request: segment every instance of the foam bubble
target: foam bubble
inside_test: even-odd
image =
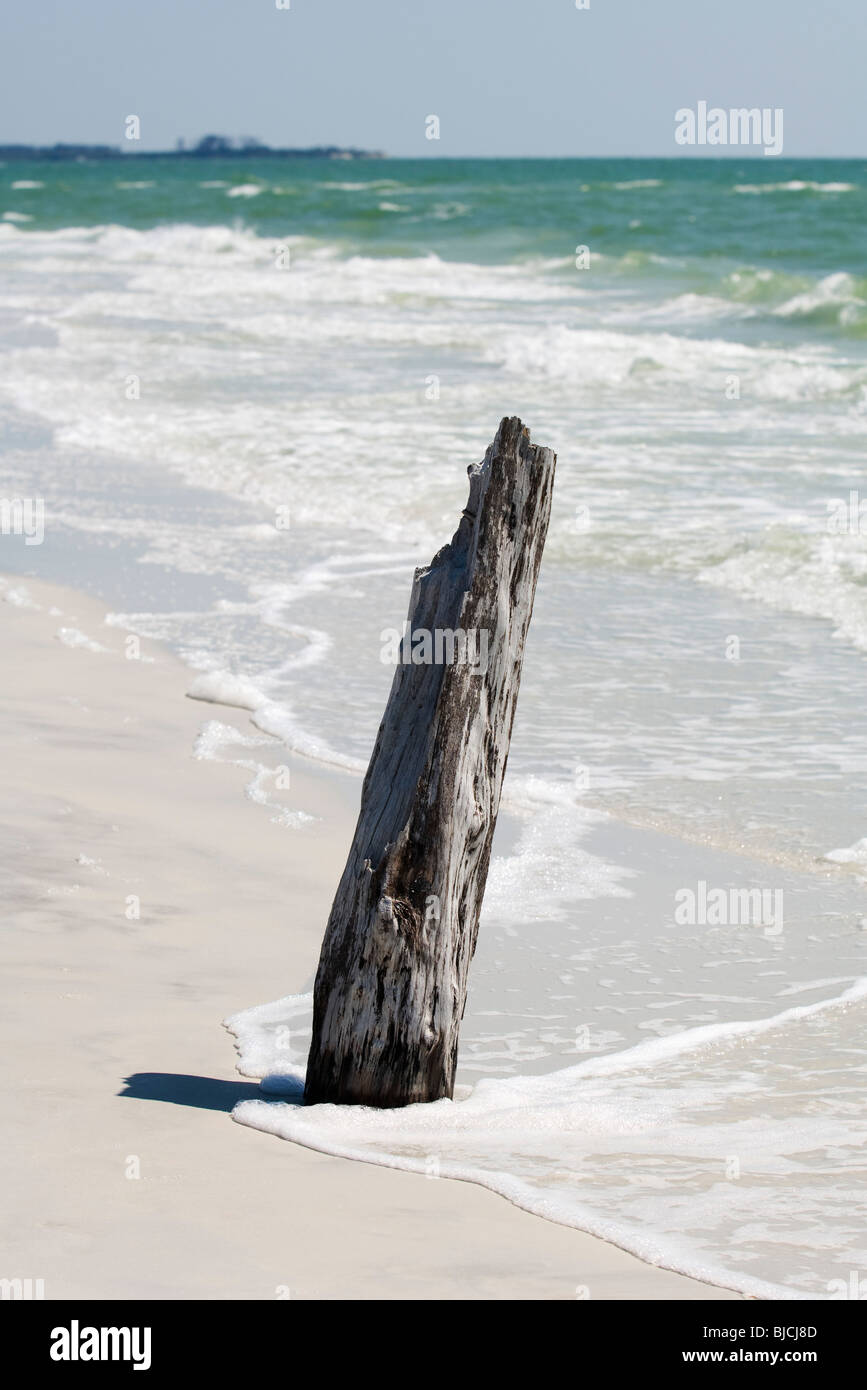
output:
[[[64,645],[74,648],[82,648],[93,652],[102,653],[110,650],[103,645],[95,641],[79,630],[72,627],[63,627],[58,630],[56,637]]]
[[[834,849],[827,852],[824,857],[828,861],[841,864],[853,864],[867,869],[867,836],[857,841],[849,847]]]
[[[209,671],[195,678],[187,692],[189,698],[250,710],[254,710],[268,703],[267,696],[248,678],[225,671]]]

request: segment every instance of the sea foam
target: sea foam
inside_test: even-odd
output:
[[[547,1075],[482,1081],[463,1099],[386,1111],[362,1107],[302,1106],[303,1065],[292,1059],[303,1053],[309,997],[298,996],[234,1016],[225,1025],[237,1037],[242,1074],[263,1077],[263,1090],[282,1099],[244,1101],[234,1108],[237,1122],[338,1156],[480,1183],[533,1213],[604,1237],[648,1261],[761,1298],[830,1297],[835,1279],[858,1259],[857,1162],[866,1122],[850,1101],[819,1105],[823,1073],[802,1075],[803,1104],[793,1112],[787,1101],[790,1069],[777,1061],[779,1038],[797,1028],[807,1055],[817,1044],[856,1035],[867,993],[864,978],[833,998],[758,1020],[692,1029]],[[813,1253],[795,1250],[787,1233],[816,1221],[837,1222],[834,1243],[817,1240]],[[834,1182],[822,1184],[815,1156],[825,1151],[837,1154]]]

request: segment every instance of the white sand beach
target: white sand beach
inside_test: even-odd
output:
[[[196,737],[209,718],[249,729],[247,714],[185,699],[192,674],[164,648],[144,642],[141,659],[126,659],[124,631],[104,625],[105,605],[67,590],[10,577],[2,592],[3,829],[4,903],[2,1014],[5,1033],[3,1187],[7,1202],[2,1275],[44,1280],[46,1298],[274,1299],[733,1299],[740,1296],[643,1263],[613,1245],[526,1213],[479,1186],[337,1159],[232,1123],[228,1112],[236,1100],[258,1095],[259,1086],[235,1073],[232,1041],[220,1022],[236,1010],[304,988],[315,968],[326,918],[354,824],[360,780],[292,758],[288,804],[316,818],[297,829],[276,823],[270,808],[245,799],[242,767],[192,757]]]

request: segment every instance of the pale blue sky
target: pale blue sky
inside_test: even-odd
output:
[[[135,113],[142,119],[141,148],[172,148],[178,135],[192,141],[205,132],[255,135],[274,145],[337,144],[381,148],[396,156],[684,155],[674,141],[674,111],[705,98],[711,105],[777,107],[785,109],[785,155],[867,155],[867,108],[864,69],[867,52],[867,0],[590,0],[590,10],[576,10],[575,0],[291,0],[291,9],[277,10],[275,0],[38,0],[4,5],[0,28],[0,143],[122,142],[125,116]],[[441,140],[425,140],[425,116],[440,116]]]

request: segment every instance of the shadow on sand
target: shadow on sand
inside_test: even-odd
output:
[[[126,1078],[120,1096],[199,1108],[229,1112],[238,1101],[264,1098],[258,1082],[230,1081],[193,1075],[152,1072],[140,1072]]]

